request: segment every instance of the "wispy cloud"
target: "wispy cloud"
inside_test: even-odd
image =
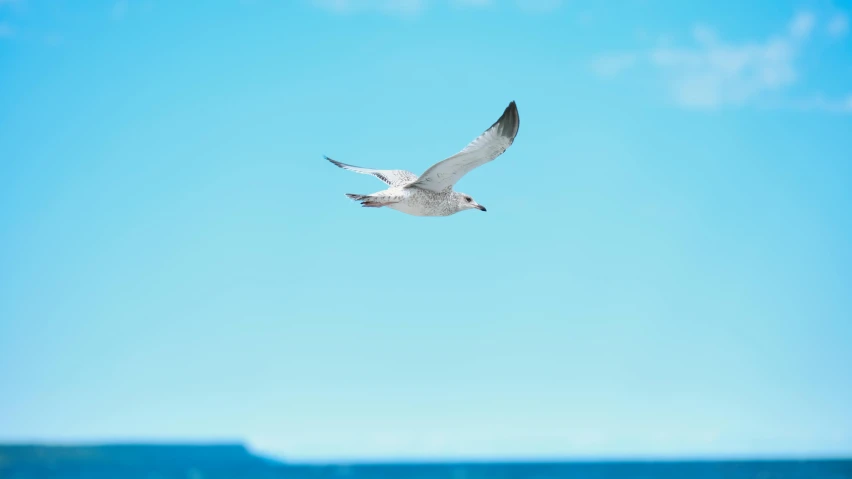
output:
[[[647,66],[660,75],[673,101],[679,106],[692,109],[713,109],[725,106],[741,106],[755,101],[765,94],[782,92],[796,83],[799,78],[797,60],[816,25],[816,16],[810,12],[798,12],[783,31],[760,41],[727,43],[710,27],[698,24],[692,28],[692,44],[688,46],[674,46],[667,40],[648,50],[636,52],[625,52],[603,55],[593,60],[590,68],[601,77],[612,77],[638,66]],[[821,97],[804,102],[787,102],[801,109],[821,109],[835,111],[849,111],[849,99],[830,101]]]
[[[632,67],[638,62],[638,55],[634,53],[623,53],[619,54],[611,54],[599,57],[594,60],[592,66],[593,70],[600,76],[608,77],[617,75],[623,71]]]
[[[545,13],[557,10],[562,6],[563,0],[516,0],[516,4],[521,10],[538,13]]]
[[[807,111],[811,111],[815,110],[842,113],[852,113],[852,93],[845,98],[837,99],[827,99],[822,95],[816,95],[811,98],[799,101],[790,102],[789,107],[800,110]]]
[[[343,14],[367,11],[375,11],[384,13],[408,15],[419,13],[425,6],[426,0],[313,0],[313,3],[320,7],[333,12]]]
[[[452,3],[457,6],[466,7],[470,7],[479,8],[491,6],[495,3],[495,0],[452,0]]]
[[[807,23],[794,23],[790,38],[772,38],[762,42],[747,44],[726,44],[717,39],[714,32],[706,27],[696,27],[692,34],[698,45],[692,48],[658,47],[651,52],[650,59],[653,65],[664,72],[676,101],[682,105],[690,107],[713,107],[724,104],[740,104],[760,93],[778,89],[795,82],[796,74],[793,62],[797,53],[795,40],[808,34]]]
[[[154,0],[135,0],[131,2],[130,0],[115,0],[112,4],[109,12],[110,16],[113,21],[121,21],[131,16],[143,15],[150,14],[154,8],[155,3]],[[244,4],[247,0],[241,0]]]
[[[798,12],[792,20],[790,27],[790,33],[792,37],[798,39],[807,38],[813,30],[815,23],[815,15],[810,12]]]
[[[309,0],[315,5],[334,13],[347,14],[361,12],[374,12],[403,15],[412,15],[420,13],[433,4],[448,4],[455,7],[476,8],[482,8],[492,6],[502,2],[513,4],[521,10],[533,12],[550,12],[562,6],[563,0],[434,0]]]
[[[848,33],[849,27],[849,23],[847,15],[844,13],[836,13],[831,19],[828,24],[827,29],[829,35],[835,38],[839,38],[843,37]]]
[[[129,8],[129,4],[128,0],[119,0],[114,3],[112,8],[111,15],[114,20],[119,20],[123,19],[127,15]]]

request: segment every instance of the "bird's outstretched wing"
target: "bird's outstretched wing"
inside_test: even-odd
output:
[[[325,156],[323,157],[340,168],[359,173],[373,175],[390,186],[400,186],[412,182],[418,178],[414,173],[404,170],[383,170],[366,168],[345,164]]]
[[[433,165],[420,176],[418,180],[410,184],[409,187],[418,187],[438,192],[452,186],[463,176],[475,168],[495,159],[499,156],[512,144],[519,129],[519,117],[516,105],[513,100],[504,111],[502,115],[495,123],[458,153]]]

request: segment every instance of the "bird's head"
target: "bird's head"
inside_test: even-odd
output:
[[[485,207],[477,203],[471,196],[464,193],[458,193],[457,197],[459,204],[459,211],[469,209],[478,209],[484,212],[486,209]]]

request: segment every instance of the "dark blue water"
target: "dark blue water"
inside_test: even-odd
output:
[[[435,464],[369,465],[347,466],[342,465],[316,466],[278,465],[242,467],[223,465],[212,467],[182,467],[159,464],[126,466],[88,464],[76,466],[29,465],[15,468],[0,467],[0,479],[83,479],[87,478],[108,479],[247,479],[300,478],[397,479],[528,479],[568,478],[577,479],[800,479],[852,479],[852,461],[788,461],[726,462],[613,463],[485,464]]]
[[[339,477],[373,479],[432,479],[436,478],[459,479],[537,479],[560,478],[587,479],[641,479],[645,478],[676,479],[708,479],[713,478],[748,479],[829,479],[852,478],[852,461],[820,462],[723,462],[615,463],[557,463],[535,464],[467,464],[403,465],[309,468],[295,468],[288,472],[290,477],[309,478],[324,478]]]
[[[75,446],[0,445],[0,479],[293,479],[323,479],[327,478],[372,479],[546,479],[554,478],[597,479],[852,479],[852,460],[748,461],[656,462],[474,463],[458,463],[343,465],[297,465],[268,460],[253,454],[242,445],[128,445]]]

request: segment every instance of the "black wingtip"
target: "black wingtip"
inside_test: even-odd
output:
[[[323,158],[327,160],[333,164],[337,166],[342,168],[341,164],[337,161],[332,159],[325,155],[323,155]]]
[[[501,116],[493,125],[500,125],[500,130],[514,141],[514,137],[517,135],[519,128],[519,115],[516,103],[513,99],[506,108]]]

